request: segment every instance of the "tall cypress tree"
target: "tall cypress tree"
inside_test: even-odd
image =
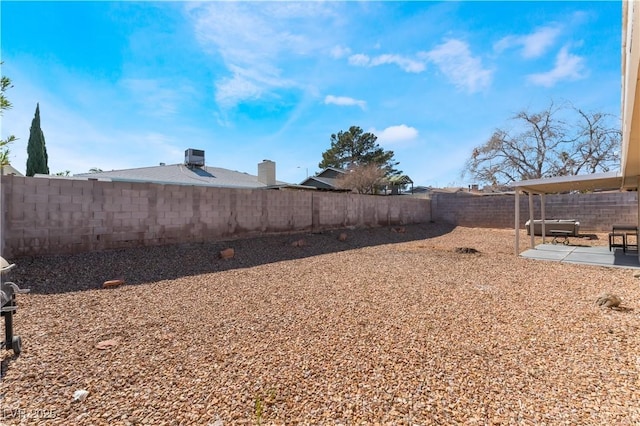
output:
[[[28,157],[26,167],[26,176],[33,176],[37,173],[42,174],[49,174],[48,161],[48,157],[45,144],[45,138],[40,126],[40,121],[39,102],[36,108],[34,119],[32,121],[27,149]]]

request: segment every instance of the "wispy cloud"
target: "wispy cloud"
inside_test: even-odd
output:
[[[285,88],[304,88],[305,84],[299,81],[301,77],[294,78],[285,76],[283,58],[305,58],[320,50],[329,51],[327,38],[319,37],[320,23],[312,27],[308,18],[315,17],[316,22],[332,18],[332,5],[317,3],[300,5],[286,2],[264,3],[224,2],[212,2],[196,6],[191,5],[186,8],[187,14],[191,17],[196,35],[204,50],[212,56],[221,58],[230,74],[215,81],[216,91],[216,100],[223,108],[230,108],[248,99],[259,99],[274,91]]]
[[[372,67],[389,64],[394,64],[396,65],[406,72],[413,73],[419,73],[425,70],[425,66],[424,62],[420,61],[400,55],[394,54],[386,54],[370,57],[364,54],[356,54],[349,57],[349,62],[351,65],[360,66]]]
[[[557,55],[555,65],[553,69],[547,72],[541,73],[531,74],[526,78],[533,84],[547,87],[551,87],[560,81],[567,80],[576,80],[584,77],[584,58],[570,53],[568,47],[564,46]]]
[[[416,128],[408,126],[404,124],[391,126],[379,131],[373,129],[372,131],[378,138],[378,142],[384,145],[390,145],[397,144],[414,140],[418,137],[419,132]]]
[[[178,84],[174,81],[163,81],[156,79],[139,79],[129,78],[120,81],[120,84],[130,92],[132,101],[138,104],[141,111],[147,115],[165,117],[176,114],[184,97],[192,95],[196,91],[191,87],[184,84]]]
[[[359,106],[362,110],[366,109],[366,102],[362,100],[358,100],[353,98],[341,96],[326,95],[324,102],[326,104],[332,104],[342,106]]]
[[[522,57],[526,59],[531,59],[539,57],[546,53],[555,43],[562,30],[560,26],[554,24],[538,28],[530,34],[519,36],[511,35],[503,38],[494,44],[494,50],[499,53],[507,49],[515,47],[520,47]]]
[[[492,79],[493,71],[484,68],[480,58],[472,55],[468,43],[459,40],[451,39],[441,44],[435,48],[427,52],[421,52],[420,56],[432,62],[439,67],[440,71],[457,87],[465,90],[471,93],[477,92],[490,86]]]
[[[351,54],[351,49],[348,47],[337,45],[332,48],[330,52],[331,56],[335,59],[338,59],[342,58]]]
[[[395,64],[404,71],[410,73],[421,73],[425,71],[428,63],[434,63],[446,77],[450,81],[457,87],[472,93],[479,91],[488,87],[491,83],[493,71],[484,68],[480,57],[472,55],[468,44],[463,41],[453,39],[445,42],[428,51],[418,52],[414,58],[396,54],[384,54],[371,57],[362,53],[354,54],[348,57],[349,64],[353,66],[372,67],[388,64]]]

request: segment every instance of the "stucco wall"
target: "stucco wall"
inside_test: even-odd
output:
[[[611,229],[612,224],[636,224],[638,217],[637,192],[609,192],[607,193],[561,194],[545,196],[545,218],[550,219],[574,219],[580,221],[580,230],[606,231]],[[437,193],[433,195],[431,205],[433,220],[442,221],[461,226],[507,228],[513,228],[515,216],[515,195],[489,195],[479,196],[466,193],[448,194]],[[524,229],[524,224],[529,218],[529,198],[526,194],[520,196],[520,227]],[[535,219],[540,219],[540,196],[534,196],[534,215]]]
[[[4,257],[90,251],[137,246],[198,242],[247,236],[263,233],[291,232],[351,226],[376,226],[430,221],[429,200],[404,197],[387,197],[305,191],[232,189],[190,186],[36,178],[9,176],[2,178],[0,196],[2,215],[0,230],[1,249]]]

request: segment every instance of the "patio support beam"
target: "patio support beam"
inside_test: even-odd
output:
[[[542,240],[542,244],[546,244],[545,215],[545,195],[544,193],[540,193],[541,213],[541,218],[542,224],[541,222]]]
[[[535,237],[534,233],[535,229],[534,222],[534,209],[533,194],[530,190],[529,193],[529,207],[530,229],[530,248],[535,248]]]
[[[519,195],[520,191],[516,188],[515,193],[515,255],[518,256],[519,254],[519,238],[520,230],[519,226],[520,220],[520,210]]]

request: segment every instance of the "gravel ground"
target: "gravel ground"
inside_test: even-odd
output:
[[[23,351],[19,358],[1,350],[0,424],[105,425],[125,424],[176,425],[295,424],[413,424],[640,425],[640,282],[632,270],[541,262],[513,256],[513,230],[447,228],[435,223],[395,229],[382,228],[267,237],[207,244],[132,249],[69,256],[11,259],[19,265],[7,278],[34,292],[19,296],[14,328],[23,340]],[[594,301],[605,290],[622,298],[622,309],[599,308]],[[111,289],[101,289],[104,280],[123,278],[127,285]],[[596,234],[599,239],[572,239],[572,243],[606,245],[606,237]],[[228,246],[236,250],[234,259],[220,260],[217,253]],[[74,401],[74,392],[83,389],[89,392],[84,401]],[[347,241],[338,241],[339,232],[347,232]],[[291,244],[303,238],[300,248]],[[106,340],[105,349],[95,347]],[[529,239],[522,237],[523,250]]]

